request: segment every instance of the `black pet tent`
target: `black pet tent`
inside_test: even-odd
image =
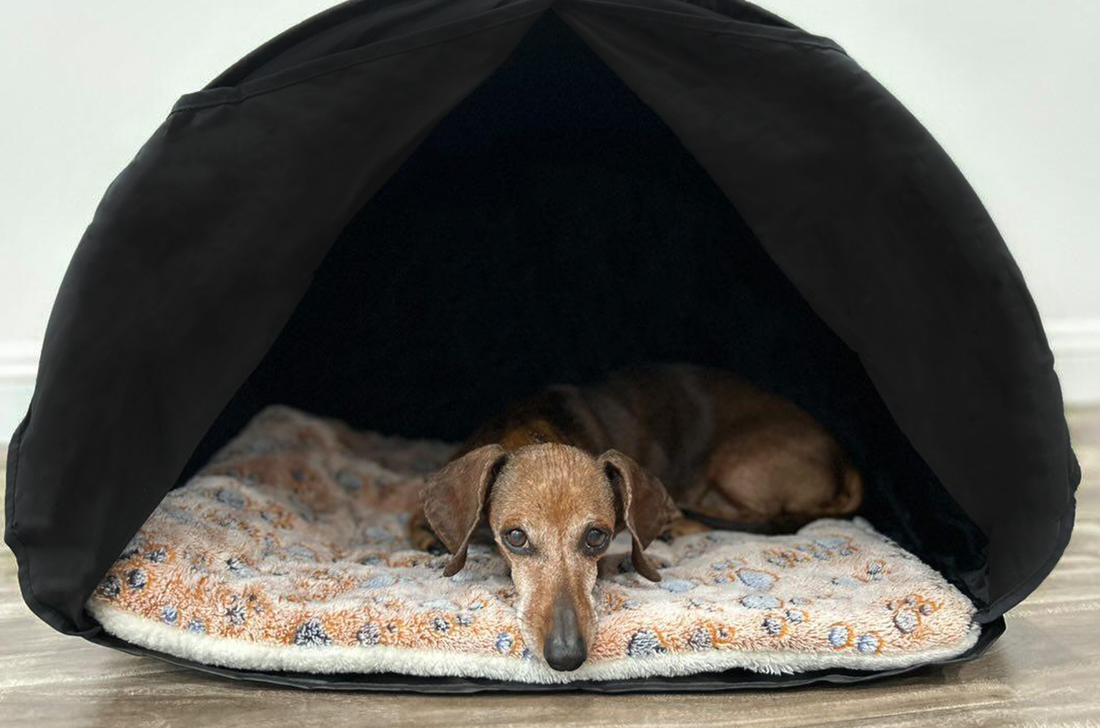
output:
[[[112,561],[160,501],[263,406],[277,401],[391,433],[457,439],[504,402],[551,381],[586,381],[614,368],[643,361],[682,360],[730,368],[794,399],[833,430],[865,470],[872,488],[863,513],[881,530],[942,572],[976,602],[985,631],[973,657],[1003,630],[1003,616],[1051,571],[1070,537],[1079,470],[1070,445],[1051,353],[1021,274],[977,197],[939,146],[907,111],[835,44],[738,0],[357,0],[322,13],[255,50],[200,91],[185,96],[108,190],[72,260],[50,319],[31,408],[12,439],[7,478],[6,540],[18,558],[21,590],[32,611],[58,630],[138,652],[103,633],[82,606]],[[486,686],[476,680],[268,675],[216,671],[307,686],[468,691]],[[738,672],[587,687],[605,689],[729,687],[868,677],[850,670],[782,678]]]

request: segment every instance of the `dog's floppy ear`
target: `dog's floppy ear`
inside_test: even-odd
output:
[[[630,532],[632,539],[632,560],[635,570],[644,577],[652,581],[660,581],[661,577],[654,563],[643,552],[650,542],[664,532],[679,512],[661,482],[632,459],[615,450],[609,450],[599,457],[598,463],[607,477],[616,496],[616,507],[620,524]]]
[[[443,572],[444,576],[452,576],[464,567],[466,560],[469,541],[479,523],[491,486],[507,459],[506,451],[499,445],[493,444],[478,448],[449,463],[427,478],[423,508],[431,528],[453,555]]]

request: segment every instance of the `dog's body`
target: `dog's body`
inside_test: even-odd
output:
[[[512,569],[525,636],[541,646],[548,663],[557,669],[573,669],[582,663],[596,626],[593,593],[599,560],[615,532],[625,529],[632,533],[634,569],[647,578],[659,581],[659,572],[643,549],[656,537],[671,530],[680,534],[700,529],[679,510],[754,528],[793,528],[820,517],[852,514],[862,501],[863,481],[837,442],[815,420],[789,401],[756,388],[729,373],[682,364],[649,366],[621,372],[592,387],[556,385],[518,403],[484,425],[457,451],[451,462],[429,480],[423,511],[410,518],[410,531],[414,544],[427,549],[440,539],[454,555],[444,574],[455,574],[465,563],[466,547],[484,521]]]

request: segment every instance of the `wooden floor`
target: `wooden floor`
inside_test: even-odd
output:
[[[11,553],[0,551],[0,726],[222,726],[401,726],[663,726],[921,726],[1094,726],[1100,728],[1100,410],[1083,410],[1070,413],[1075,445],[1086,477],[1079,493],[1078,521],[1070,547],[1054,573],[1036,593],[1009,614],[1007,634],[980,661],[862,687],[821,687],[776,691],[636,696],[551,695],[487,695],[467,697],[314,693],[264,687],[202,676],[152,659],[132,657],[53,632],[29,613],[17,593]]]

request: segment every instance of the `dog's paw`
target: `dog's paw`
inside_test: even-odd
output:
[[[714,530],[698,521],[685,517],[680,517],[673,521],[660,538],[664,542],[669,543],[678,538],[691,535],[708,532]]]
[[[418,529],[410,533],[410,542],[413,548],[418,550],[427,552],[435,556],[443,555],[448,553],[446,547],[430,529]]]
[[[409,520],[408,527],[408,534],[410,545],[415,549],[428,552],[433,555],[438,556],[449,553],[443,543],[431,528],[427,519],[421,511],[412,515]]]
[[[637,573],[630,552],[608,554],[598,562],[598,577],[603,578],[609,578],[623,574]],[[668,568],[673,565],[671,560],[661,555],[647,550],[646,555],[649,560],[658,570]]]
[[[663,555],[647,550],[646,555],[651,563],[659,570],[662,570],[671,567],[673,564],[672,560]]]
[[[633,568],[630,564],[630,553],[622,552],[624,553],[610,553],[602,557],[597,564],[598,578],[610,578],[618,575],[623,572],[624,568]]]

